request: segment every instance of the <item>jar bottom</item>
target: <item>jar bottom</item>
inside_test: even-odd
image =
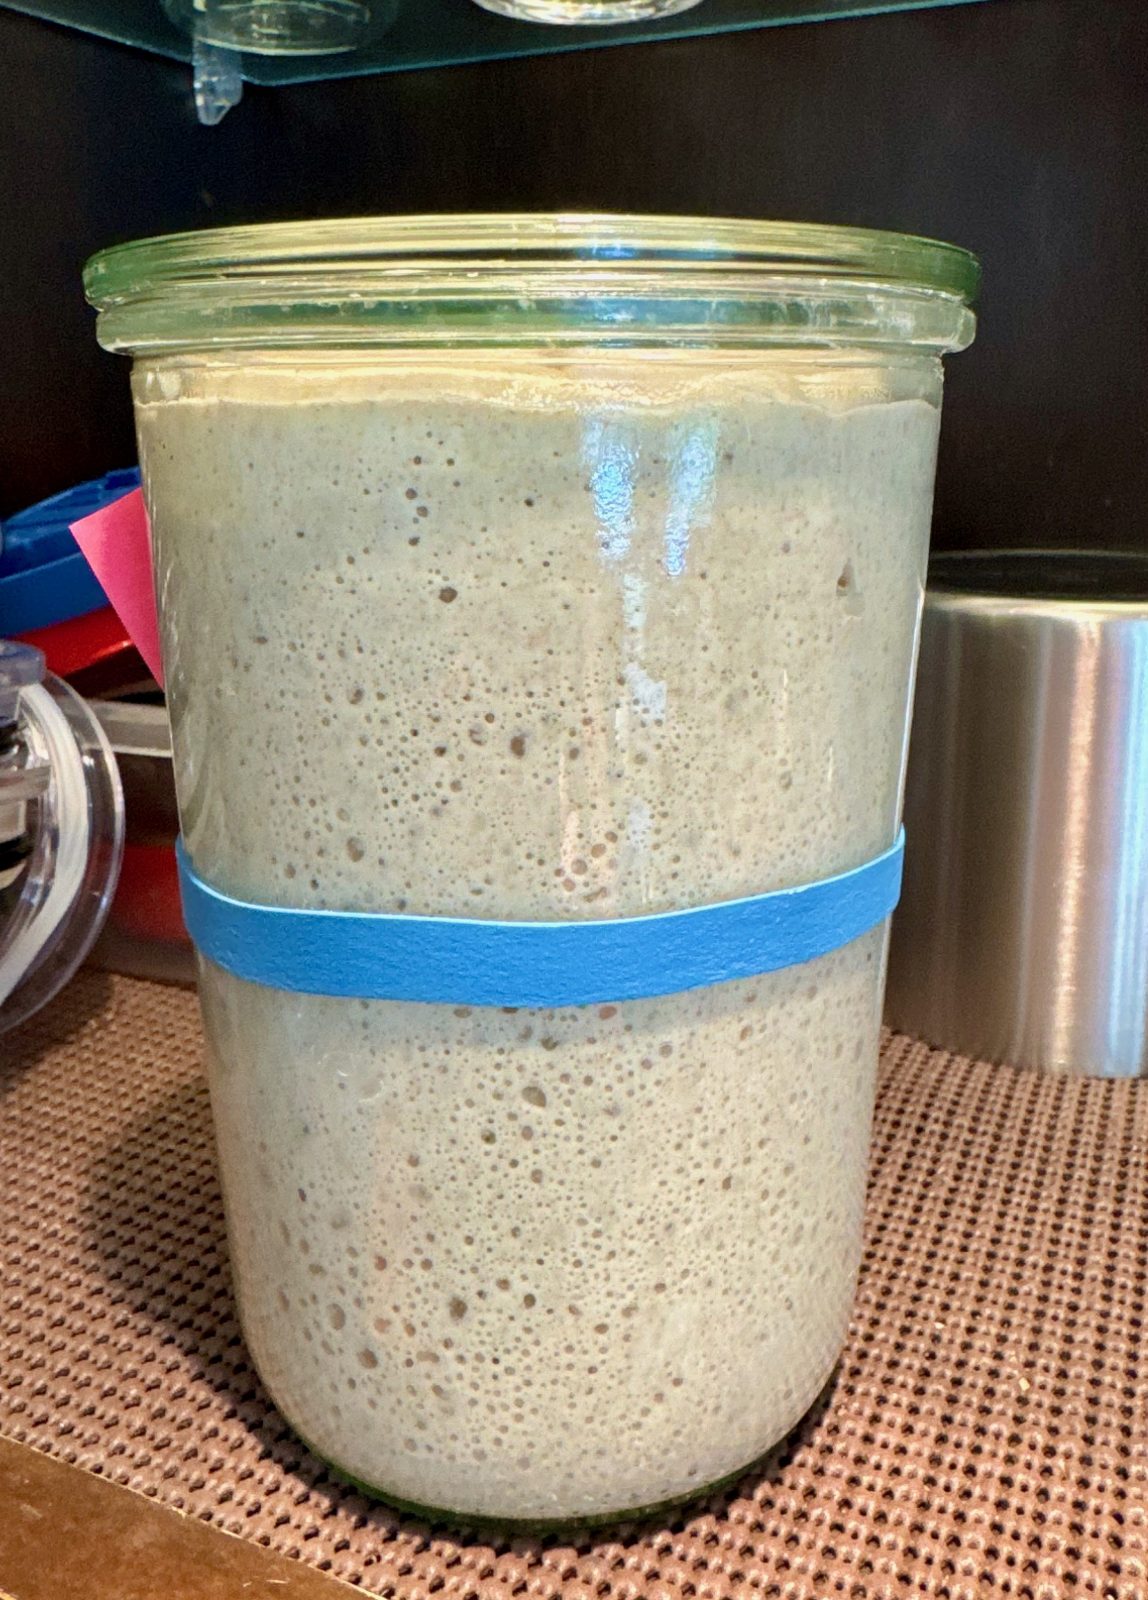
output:
[[[610,1528],[620,1525],[646,1522],[726,1490],[759,1468],[764,1471],[784,1453],[796,1434],[823,1411],[837,1379],[840,1363],[836,1361],[828,1378],[792,1426],[773,1445],[726,1474],[671,1497],[638,1506],[600,1513],[548,1518],[516,1518],[461,1512],[411,1501],[347,1472],[313,1445],[282,1410],[287,1425],[307,1450],[337,1478],[366,1496],[423,1522],[458,1532],[503,1533],[512,1536],[556,1534]]]
[[[513,19],[563,25],[605,25],[658,19],[689,9],[698,4],[701,0],[475,0],[485,9]]]

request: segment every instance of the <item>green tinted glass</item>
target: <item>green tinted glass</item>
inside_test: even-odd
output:
[[[106,348],[140,353],[241,346],[269,348],[433,343],[882,344],[940,351],[962,348],[972,336],[979,267],[975,257],[951,245],[906,235],[851,228],[732,219],[559,213],[359,218],[208,230],[134,242],[102,252],[87,264],[84,289],[100,314],[99,337]]]

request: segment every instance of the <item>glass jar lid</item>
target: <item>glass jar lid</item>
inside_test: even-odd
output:
[[[599,214],[390,216],[248,226],[172,235],[120,245],[92,257],[84,274],[86,294],[100,312],[98,334],[105,348],[144,355],[240,348],[535,344],[891,346],[939,353],[964,348],[973,338],[980,265],[971,253],[944,243],[900,234],[842,227],[720,219]]]

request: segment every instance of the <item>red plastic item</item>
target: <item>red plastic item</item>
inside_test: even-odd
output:
[[[190,942],[183,921],[176,857],[170,844],[129,844],[125,846],[119,882],[112,915],[113,921],[119,932],[130,937],[185,945]]]
[[[49,670],[58,676],[66,678],[86,668],[111,659],[132,649],[132,641],[112,607],[107,607],[84,616],[28,632],[20,636],[21,641],[35,646],[44,652]]]

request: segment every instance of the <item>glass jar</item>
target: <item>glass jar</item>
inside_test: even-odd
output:
[[[662,18],[693,8],[701,0],[475,0],[484,9],[518,20],[556,24],[599,25],[641,21]]]
[[[382,31],[394,7],[391,0],[301,0],[162,0],[165,14],[179,28],[201,43],[224,49],[272,57],[338,54],[357,49]]]
[[[972,339],[976,261],[944,244],[853,230],[674,218],[511,216],[359,220],[216,231],[124,246],[95,258],[85,278],[107,348],[131,352],[142,470],[150,509],[184,841],[193,873],[221,894],[265,907],[503,924],[612,924],[789,888],[859,868],[896,843],[945,353]],[[689,1495],[753,1462],[797,1421],[830,1376],[847,1325],[858,1262],[887,933],[882,919],[859,937],[775,971],[597,1003],[511,1006],[377,997],[327,973],[276,984],[201,958],[211,1086],[241,1317],[254,1360],[285,1415],[320,1455],[395,1502],[503,1520],[592,1519]]]

